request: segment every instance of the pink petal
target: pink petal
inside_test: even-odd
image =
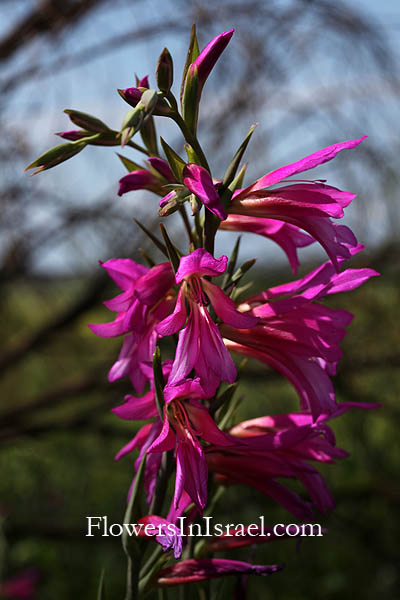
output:
[[[160,187],[160,180],[147,170],[143,169],[139,169],[139,170],[131,172],[124,176],[119,180],[119,186],[118,195],[121,196],[126,193],[137,190],[144,189],[150,189],[155,186]]]
[[[218,427],[206,408],[199,401],[191,400],[187,407],[188,416],[196,432],[201,438],[210,443],[221,446],[230,446],[238,444],[238,440],[236,440],[231,436],[221,431]]]
[[[352,149],[361,143],[368,136],[364,136],[356,140],[351,140],[329,146],[314,153],[302,159],[271,172],[258,180],[241,193],[247,194],[250,190],[252,191],[268,187],[272,185],[280,182],[290,176],[306,171],[331,160],[342,150],[347,149]]]
[[[167,161],[161,158],[157,157],[149,157],[148,161],[155,170],[159,172],[162,176],[170,182],[173,183],[175,182],[175,178]]]
[[[178,383],[174,384],[167,384],[164,389],[164,399],[166,403],[168,403],[178,398],[195,398],[199,399],[202,398],[206,398],[205,392],[201,386],[200,379],[196,378],[197,379],[185,379]]]
[[[154,305],[163,297],[174,284],[174,274],[170,262],[166,262],[154,266],[136,282],[135,289],[135,293],[141,302],[147,305]]]
[[[179,290],[175,308],[173,313],[156,325],[156,330],[158,334],[162,337],[171,335],[182,329],[185,323],[187,316],[186,306],[182,286]]]
[[[115,460],[119,460],[122,457],[131,452],[137,448],[141,448],[147,439],[149,433],[152,428],[153,424],[152,423],[148,423],[141,428],[133,439],[119,451],[115,457]]]
[[[196,195],[203,204],[221,220],[228,218],[226,212],[221,203],[220,197],[215,187],[210,173],[204,168],[194,163],[190,163],[185,166],[183,173],[183,180],[184,184],[192,193]]]
[[[175,435],[170,427],[168,417],[166,412],[164,409],[164,417],[163,426],[161,431],[159,435],[149,447],[148,449],[148,453],[157,452],[161,452],[168,451],[174,448],[175,444]]]
[[[209,298],[216,313],[221,320],[230,325],[239,329],[246,329],[254,327],[257,323],[259,319],[252,315],[239,312],[236,308],[232,299],[227,296],[218,286],[206,280],[203,281],[203,286]]]
[[[179,283],[183,280],[193,275],[202,276],[219,276],[225,272],[228,260],[226,256],[215,258],[203,248],[199,248],[190,254],[181,258],[179,267],[176,273],[176,283]]]
[[[131,259],[127,258],[128,259],[112,259],[100,264],[106,271],[119,288],[125,291],[129,290],[134,282],[149,271],[149,268],[137,263]]]
[[[151,390],[142,397],[138,397],[130,395],[126,395],[124,399],[125,403],[110,410],[115,414],[115,415],[124,420],[141,420],[151,418],[157,415],[157,411],[154,394],[154,390]]]

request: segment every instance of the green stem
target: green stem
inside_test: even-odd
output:
[[[148,156],[152,156],[151,152],[142,146],[131,141],[128,141],[126,145]]]
[[[208,209],[205,209],[205,218],[203,234],[203,241],[204,247],[212,256],[214,253],[214,243],[215,237],[218,227],[219,222],[218,218],[211,213]]]
[[[161,514],[164,501],[166,496],[168,481],[172,471],[173,465],[173,461],[172,452],[168,451],[163,453],[160,471],[158,475],[156,484],[156,488],[151,505],[149,509],[149,514]]]
[[[185,205],[181,205],[179,208],[179,212],[181,216],[183,222],[189,239],[189,243],[192,243],[195,247],[195,243],[193,235],[192,230],[188,217],[186,210]]]
[[[190,131],[181,115],[176,111],[172,116],[173,119],[177,124],[181,130],[186,142],[190,144],[196,153],[200,161],[202,166],[210,172],[210,169],[205,155],[196,136]]]

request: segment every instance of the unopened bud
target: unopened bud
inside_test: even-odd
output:
[[[187,73],[183,91],[182,104],[182,115],[186,124],[192,132],[196,133],[198,114],[198,108],[200,96],[199,90],[198,69],[196,64],[192,64],[189,68]]]
[[[40,156],[25,169],[25,171],[34,167],[38,167],[33,174],[36,174],[40,172],[51,168],[67,160],[84,149],[87,144],[84,140],[75,142],[58,145],[49,150]]]
[[[157,85],[160,91],[164,93],[168,93],[172,85],[173,81],[173,63],[172,58],[166,47],[164,49],[159,58],[156,68],[156,79]]]
[[[91,132],[106,132],[110,130],[107,125],[97,118],[89,114],[74,110],[70,109],[65,109],[64,111],[69,117],[72,122],[83,129],[87,130]]]
[[[199,212],[202,206],[202,205],[195,195],[193,194],[191,194],[189,198],[189,202],[191,207],[192,212],[192,216],[193,216]]]
[[[68,130],[70,131],[58,132],[55,134],[62,138],[67,140],[74,141],[85,140],[88,145],[109,146],[115,146],[120,145],[120,138],[118,132],[110,130],[108,132],[100,133],[95,136],[93,132],[82,130]]]

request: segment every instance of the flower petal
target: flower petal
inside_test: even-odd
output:
[[[204,168],[194,163],[188,163],[183,170],[183,181],[185,186],[194,194],[195,194],[202,203],[221,220],[227,219],[227,214],[222,205],[220,197],[215,187],[210,173]]]
[[[202,284],[209,298],[216,313],[222,320],[222,321],[239,329],[248,329],[254,327],[260,319],[252,315],[239,312],[236,308],[233,300],[224,293],[220,287],[206,280],[203,280]]]
[[[250,191],[259,190],[280,182],[288,177],[311,169],[331,160],[341,151],[345,149],[352,149],[361,143],[368,136],[363,136],[362,138],[335,144],[324,148],[295,162],[275,170],[261,178],[242,192],[246,194]]]
[[[184,279],[186,279],[193,275],[202,276],[219,276],[225,272],[228,260],[226,256],[215,258],[203,248],[199,248],[190,254],[181,258],[180,261],[179,267],[176,273],[176,283],[180,283]]]

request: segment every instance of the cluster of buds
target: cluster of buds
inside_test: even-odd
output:
[[[110,323],[89,325],[99,337],[123,337],[122,350],[108,374],[109,382],[129,377],[133,390],[113,412],[120,419],[146,422],[118,454],[117,459],[137,451],[125,522],[153,524],[157,532],[151,541],[141,534],[131,539],[122,539],[129,566],[127,599],[144,595],[154,586],[178,585],[226,575],[268,575],[281,569],[279,565],[257,565],[212,557],[214,551],[255,543],[250,534],[238,540],[216,538],[186,545],[176,522],[184,515],[187,524],[193,524],[209,513],[228,485],[246,485],[257,489],[300,520],[315,518],[315,510],[325,513],[335,503],[315,463],[332,463],[348,454],[337,447],[328,421],[353,408],[372,408],[376,405],[336,401],[332,382],[341,354],[339,345],[354,315],[328,307],[320,302],[325,296],[355,289],[377,273],[370,269],[343,268],[346,261],[363,249],[348,226],[335,224],[355,196],[318,180],[287,180],[334,158],[342,150],[356,148],[365,138],[335,144],[269,173],[243,188],[246,167],[240,164],[256,126],[252,126],[220,179],[214,178],[196,133],[201,95],[208,76],[233,35],[233,30],[218,35],[200,53],[194,27],[180,89],[180,106],[172,91],[173,67],[171,55],[165,48],[157,62],[156,77],[157,89],[150,89],[147,76],[136,82],[136,86],[118,92],[131,107],[117,133],[96,118],[71,110],[65,112],[82,129],[58,134],[72,142],[49,151],[29,166],[43,170],[56,165],[91,144],[129,146],[147,156],[143,166],[122,155],[118,155],[129,173],[120,179],[119,195],[145,189],[159,195],[159,217],[179,212],[187,241],[185,249],[172,240],[163,224],[161,237],[139,224],[166,258],[160,265],[148,257],[148,267],[127,258],[112,259],[100,264],[122,292],[104,304],[116,316]],[[328,260],[305,276],[249,296],[249,285],[240,283],[256,259],[238,265],[240,237],[229,256],[214,256],[214,242],[218,230],[255,233],[276,242],[286,254],[295,276],[299,265],[297,249],[318,242],[326,252]],[[276,370],[292,384],[299,397],[299,412],[262,416],[240,423],[235,422],[239,373],[231,354],[248,356]],[[161,138],[162,155],[158,150],[155,116],[173,119],[182,132],[187,158],[183,158]],[[298,479],[305,493],[296,493],[283,482]],[[160,338],[169,339],[162,356],[159,343]],[[143,146],[131,140],[140,132]],[[176,483],[169,499],[169,479]],[[159,544],[158,552],[151,549],[153,541]]]

